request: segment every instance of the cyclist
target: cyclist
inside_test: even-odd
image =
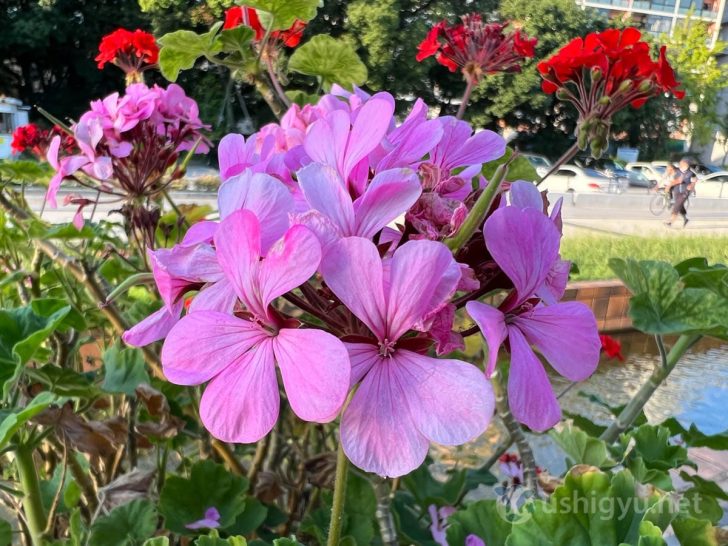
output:
[[[679,163],[677,172],[668,187],[671,191],[674,199],[671,219],[664,223],[669,227],[677,218],[678,214],[683,217],[683,227],[685,227],[689,221],[687,217],[687,211],[685,207],[685,202],[697,183],[697,177],[691,169],[687,158],[683,158]]]

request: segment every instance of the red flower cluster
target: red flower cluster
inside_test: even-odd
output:
[[[261,23],[256,10],[252,8],[244,6],[235,6],[226,10],[223,29],[231,29],[243,25],[247,26],[254,30],[255,34],[255,41],[260,42],[265,36],[266,30]],[[279,42],[288,47],[294,48],[299,44],[306,26],[303,21],[297,20],[289,29],[271,32],[270,39],[273,42]]]
[[[520,63],[526,58],[534,56],[537,39],[525,36],[519,29],[507,35],[504,31],[508,24],[494,23],[484,23],[480,14],[471,14],[462,17],[462,23],[450,27],[445,20],[434,26],[423,41],[419,44],[416,58],[419,62],[435,54],[437,62],[454,72],[459,68],[467,78],[477,82],[483,75],[501,72],[517,72],[521,70]]]
[[[98,63],[97,68],[101,69],[108,63],[112,63],[121,68],[134,81],[140,81],[139,74],[148,67],[157,63],[159,55],[159,48],[153,35],[138,29],[133,32],[122,28],[115,31],[103,37],[99,46],[99,54],[95,59]]]
[[[622,349],[621,342],[608,335],[603,334],[599,336],[601,343],[602,347],[602,351],[606,354],[608,358],[617,360],[624,363],[625,359],[622,353]]]
[[[29,124],[17,127],[12,136],[11,147],[14,153],[19,154],[25,152],[31,153],[40,159],[44,159],[52,138],[56,135],[62,136],[61,145],[64,151],[69,154],[73,153],[76,147],[75,141],[73,137],[63,132],[61,128],[55,125],[51,130],[41,129],[38,125],[31,123]]]
[[[577,133],[579,147],[584,150],[591,141],[593,154],[598,157],[606,144],[606,137],[613,114],[629,105],[638,109],[650,98],[660,93],[672,93],[677,99],[682,99],[685,93],[680,89],[673,70],[665,56],[665,46],[661,47],[657,60],[653,60],[648,42],[642,41],[640,31],[635,28],[621,29],[610,29],[600,33],[592,33],[584,38],[576,38],[563,47],[551,58],[538,64],[538,69],[543,79],[542,88],[546,94],[556,93],[559,99],[573,103],[580,115],[580,129]]]

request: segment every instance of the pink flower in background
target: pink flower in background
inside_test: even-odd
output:
[[[415,340],[401,337],[417,322],[441,309],[454,293],[461,275],[460,268],[445,245],[429,241],[411,241],[399,247],[392,258],[383,263],[374,243],[359,237],[348,237],[332,245],[321,265],[324,281],[345,306],[364,323],[374,337],[371,343],[347,343],[352,367],[352,384],[360,384],[341,420],[341,441],[347,457],[361,469],[392,478],[409,473],[424,461],[431,441],[447,445],[458,445],[472,439],[484,431],[490,420],[494,406],[492,389],[480,370],[466,362],[433,358],[419,353]]]
[[[488,346],[488,362],[486,372],[488,378],[494,372],[500,347],[507,339],[511,355],[508,379],[508,398],[514,416],[534,430],[542,431],[551,427],[561,419],[561,411],[543,366],[530,347],[534,345],[560,374],[572,381],[583,381],[595,371],[599,358],[600,345],[595,318],[587,306],[578,302],[570,302],[542,305],[537,294],[544,289],[554,265],[558,262],[560,233],[553,221],[539,210],[509,206],[495,211],[484,224],[484,236],[489,253],[513,283],[515,289],[498,308],[476,301],[469,301],[466,306],[468,312],[479,326]]]
[[[280,369],[286,394],[292,409],[303,421],[328,422],[338,414],[348,391],[350,367],[345,346],[334,336],[317,328],[298,329],[299,322],[285,317],[269,306],[273,300],[307,281],[318,267],[321,256],[320,246],[315,236],[304,226],[294,226],[262,256],[260,223],[254,214],[241,209],[223,220],[214,238],[219,263],[227,280],[233,287],[244,308],[235,315],[214,311],[196,311],[185,316],[171,329],[162,348],[163,373],[173,384],[196,385],[209,381],[200,403],[200,416],[205,426],[216,438],[229,442],[249,443],[257,441],[269,432],[277,420],[280,400],[275,365]]]

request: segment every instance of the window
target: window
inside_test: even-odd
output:
[[[8,113],[0,113],[0,133],[8,134],[12,133],[14,129],[13,124],[13,118],[12,114]]]
[[[557,171],[557,175],[562,176],[575,176],[576,172],[570,169],[560,169]]]

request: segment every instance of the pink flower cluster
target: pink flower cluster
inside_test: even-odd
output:
[[[531,183],[515,183],[492,210],[483,230],[454,255],[442,240],[457,231],[486,182],[480,174],[483,163],[502,156],[506,145],[497,134],[485,130],[474,134],[467,123],[448,117],[428,119],[426,105],[418,100],[402,124],[394,118],[394,99],[388,94],[347,93],[337,88],[314,106],[293,107],[279,124],[269,125],[253,136],[227,135],[218,147],[222,184],[218,193],[220,220],[196,223],[177,246],[148,252],[163,307],[124,334],[125,342],[139,346],[164,338],[162,365],[168,380],[181,385],[207,384],[200,403],[201,420],[214,436],[228,442],[255,442],[268,433],[278,419],[280,396],[276,367],[281,373],[284,393],[293,412],[303,420],[325,424],[342,412],[340,438],[347,457],[360,468],[386,476],[404,475],[424,462],[430,442],[459,446],[484,432],[495,408],[490,378],[501,345],[507,341],[512,354],[509,394],[515,416],[539,431],[549,427],[561,418],[543,366],[529,346],[537,346],[559,372],[576,381],[594,372],[600,347],[594,318],[582,304],[560,303],[569,266],[558,258],[560,209],[546,216],[541,194]],[[436,358],[464,346],[456,325],[468,320],[463,310],[467,302],[469,315],[479,323],[490,349],[487,372],[458,358]],[[498,287],[510,291],[498,309],[475,300]],[[188,310],[183,301],[195,292]]]
[[[72,128],[76,143],[82,153],[75,155],[59,156],[61,137],[54,137],[48,150],[47,159],[56,171],[49,185],[46,199],[56,207],[56,195],[63,180],[74,178],[104,193],[126,197],[150,196],[160,191],[162,178],[169,168],[175,164],[181,151],[189,150],[199,141],[197,152],[207,152],[208,142],[201,131],[206,128],[199,118],[198,106],[192,98],[187,97],[180,86],[172,84],[166,89],[156,85],[150,88],[140,83],[128,86],[124,95],[116,93],[91,103],[91,107]]]

